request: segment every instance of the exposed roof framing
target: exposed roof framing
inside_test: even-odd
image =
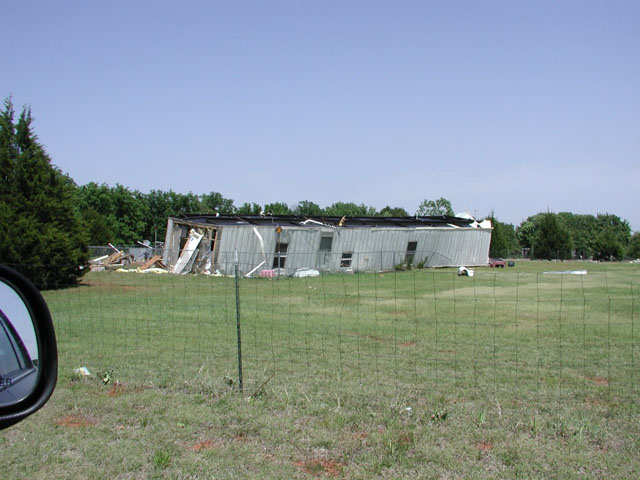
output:
[[[320,224],[332,227],[350,228],[369,227],[405,228],[454,226],[459,227],[470,227],[474,221],[470,219],[448,216],[398,217],[360,217],[312,216],[274,215],[226,215],[204,214],[181,214],[178,218],[187,222],[198,224],[223,225],[263,225],[306,227],[313,227],[317,228]]]

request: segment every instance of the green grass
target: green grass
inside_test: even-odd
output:
[[[86,275],[81,286],[45,293],[56,324],[60,356],[60,380],[53,398],[43,410],[0,435],[7,478],[611,478],[634,478],[640,475],[636,452],[640,444],[640,417],[638,413],[638,320],[640,316],[640,272],[636,265],[518,261],[516,267],[502,270],[476,269],[476,277],[459,277],[449,269],[276,280],[244,279],[240,281],[244,393],[238,394],[235,287],[233,278],[97,273]],[[543,271],[587,269],[587,276],[545,275]],[[72,370],[86,365],[95,375],[79,379]]]

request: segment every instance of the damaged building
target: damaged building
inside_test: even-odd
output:
[[[175,273],[211,273],[232,274],[234,270],[234,258],[237,250],[240,273],[254,275],[292,274],[308,269],[327,272],[354,271],[383,271],[410,264],[423,267],[474,266],[487,264],[492,229],[489,221],[479,223],[472,219],[447,216],[425,217],[313,217],[242,215],[186,214],[168,219],[163,262]]]

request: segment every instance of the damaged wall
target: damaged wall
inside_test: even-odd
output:
[[[208,239],[199,246],[198,260],[193,265],[192,271],[219,271],[224,274],[232,274],[234,269],[234,250],[238,251],[240,272],[246,273],[260,266],[256,271],[273,269],[281,265],[286,273],[292,273],[298,269],[311,268],[326,271],[339,271],[348,268],[358,271],[377,271],[393,269],[397,265],[410,260],[414,265],[419,263],[429,267],[487,265],[492,228],[463,228],[456,226],[422,227],[360,227],[354,228],[334,227],[326,225],[281,226],[278,233],[278,225],[227,224],[211,226],[169,218],[165,245],[164,262],[169,266],[175,265],[184,246],[189,230],[193,229]]]

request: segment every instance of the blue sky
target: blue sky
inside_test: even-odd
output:
[[[403,207],[413,214],[423,199],[449,198],[455,210],[485,216],[493,209],[498,218],[515,224],[540,211],[619,214],[640,231],[640,1],[276,1],[111,1],[107,2],[2,0],[0,10],[0,96],[12,95],[15,106],[31,105],[35,130],[56,165],[80,184],[92,181],[147,191],[157,189],[199,193],[218,191],[237,203],[311,200],[323,206],[339,201]]]

